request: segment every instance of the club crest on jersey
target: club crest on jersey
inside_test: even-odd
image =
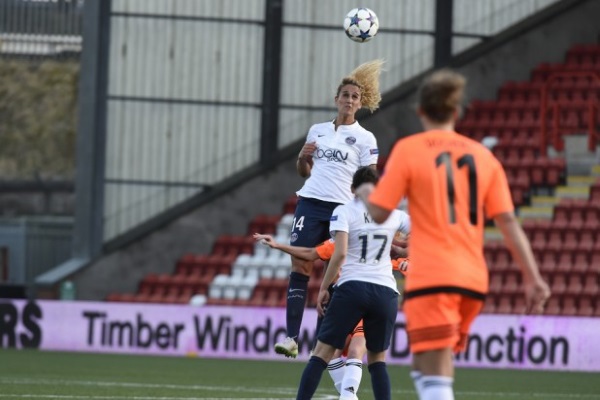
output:
[[[356,143],[356,138],[354,137],[347,137],[345,140],[347,144],[352,145]]]
[[[296,233],[292,233],[290,237],[290,241],[291,243],[295,242],[298,238],[298,234]]]

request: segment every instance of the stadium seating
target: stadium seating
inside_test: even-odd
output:
[[[540,113],[542,88],[551,74],[567,72],[573,73],[560,79],[548,89],[549,105],[557,110],[556,115],[548,115],[550,125],[556,117],[561,135],[587,132],[586,120],[589,104],[594,101],[599,104],[600,84],[586,72],[592,72],[600,77],[600,45],[576,45],[568,52],[564,63],[540,65],[532,71],[531,80],[527,82],[510,81],[502,86],[495,101],[474,101],[457,130],[478,140],[485,136],[496,136],[499,142],[492,150],[505,168],[516,205],[526,205],[532,191],[540,188],[549,190],[565,181],[565,159],[543,156],[540,132]],[[555,206],[552,220],[524,220],[523,227],[530,240],[542,273],[551,285],[553,295],[544,312],[549,315],[572,315],[585,316],[600,315],[595,299],[599,296],[600,258],[600,239],[597,233],[600,227],[600,180],[591,186],[589,199],[564,199]],[[490,300],[485,304],[484,312],[497,313],[518,312],[516,305],[520,289],[513,276],[514,262],[501,243],[486,243],[484,254],[490,268]],[[563,150],[561,140],[555,150]]]

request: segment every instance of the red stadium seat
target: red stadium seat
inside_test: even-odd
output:
[[[556,296],[551,296],[548,301],[544,309],[544,314],[547,315],[560,315],[562,310],[560,303],[560,298]]]
[[[581,292],[584,295],[588,295],[595,296],[600,294],[600,286],[598,280],[598,272],[589,271],[584,275],[583,288]]]
[[[507,249],[505,248],[498,248],[496,255],[494,266],[494,269],[499,271],[508,270],[512,261],[512,259]]]
[[[587,252],[584,252],[579,249],[574,256],[573,266],[571,270],[573,273],[582,274],[588,270],[589,264],[589,257]]]
[[[519,295],[514,298],[513,310],[511,311],[516,314],[524,314],[526,311],[526,304],[524,295]]]
[[[490,274],[489,292],[493,294],[497,294],[501,293],[503,286],[503,277],[501,273],[497,272],[494,272]]]
[[[492,314],[496,313],[496,309],[495,298],[493,295],[488,295],[485,301],[482,311],[483,314]]]
[[[521,292],[521,287],[519,279],[519,274],[508,270],[505,274],[504,281],[502,289],[502,294],[506,295],[511,296],[515,295]]]
[[[581,277],[577,274],[571,273],[568,278],[568,283],[565,292],[567,295],[571,295],[574,296],[578,295],[582,292],[583,288],[583,285]]]
[[[552,280],[551,291],[553,295],[557,295],[559,296],[565,293],[567,288],[567,282],[568,284],[567,278],[565,273],[555,273]]]
[[[572,259],[572,253],[565,250],[560,252],[559,257],[557,263],[556,271],[559,272],[565,272],[567,273],[571,271],[573,262]]]
[[[261,306],[264,304],[267,292],[266,288],[264,287],[257,286],[254,290],[250,300],[249,299],[248,305],[251,306]]]
[[[498,314],[508,314],[512,313],[512,302],[510,297],[508,296],[503,295],[499,297],[498,303],[495,312]]]
[[[577,313],[575,315],[585,317],[590,317],[594,315],[593,297],[588,295],[579,296]]]
[[[561,310],[561,315],[570,316],[578,315],[577,314],[578,308],[576,302],[576,297],[571,295],[570,295],[563,298],[563,302]]]
[[[553,252],[547,251],[548,252],[543,252],[542,255],[539,266],[541,271],[546,272],[550,272],[548,273],[555,271],[557,268],[557,264],[555,256]]]
[[[294,214],[298,198],[295,194],[291,196],[286,200],[286,201],[283,208],[283,213],[286,214]]]

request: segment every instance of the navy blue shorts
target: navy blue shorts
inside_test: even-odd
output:
[[[330,234],[329,229],[331,216],[335,208],[340,204],[311,198],[299,197],[295,211],[294,218],[294,222],[291,233],[290,242],[291,246],[308,247],[313,247],[330,238]]]
[[[326,311],[318,336],[318,340],[337,349],[344,349],[347,336],[351,332],[362,318],[367,349],[372,352],[383,352],[389,348],[398,310],[398,293],[391,288],[381,285],[359,281],[349,281],[339,286],[336,286],[332,297]]]

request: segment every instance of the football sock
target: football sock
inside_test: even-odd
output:
[[[296,400],[306,400],[311,399],[318,387],[323,372],[327,367],[327,363],[322,359],[313,355],[309,360],[303,372],[297,394]]]
[[[374,397],[377,400],[391,400],[391,386],[385,362],[376,362],[369,365],[368,368],[371,376],[371,380]]]
[[[290,273],[289,285],[287,295],[286,315],[287,335],[297,341],[300,330],[304,310],[306,301],[309,276],[294,272]]]
[[[341,393],[341,389],[342,381],[344,377],[345,369],[345,363],[342,357],[336,358],[331,360],[328,365],[327,369],[336,389],[338,393]]]
[[[418,395],[420,398],[422,391],[422,375],[420,371],[414,370],[410,372],[410,375],[414,383],[415,388]]]
[[[347,359],[346,362],[345,372],[343,378],[342,385],[341,398],[346,395],[349,399],[354,397],[351,395],[356,395],[359,388],[362,377],[362,361],[358,359]]]
[[[422,394],[420,394],[420,400],[454,400],[453,390],[452,386],[453,382],[452,378],[444,376],[422,376],[421,380],[422,388]]]

